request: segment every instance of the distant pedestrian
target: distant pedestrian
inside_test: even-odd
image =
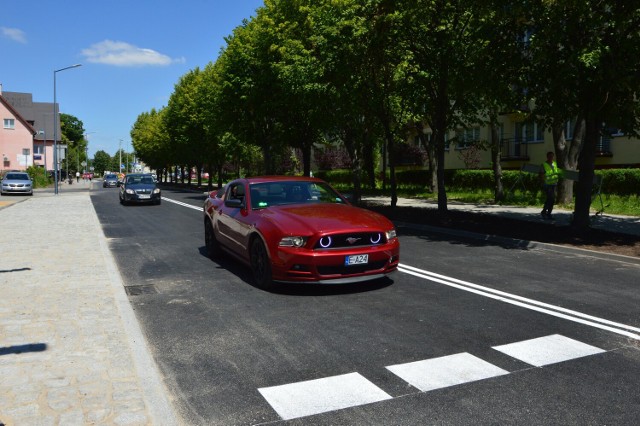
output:
[[[79,184],[80,175],[79,171],[77,171],[75,175],[76,175],[76,179]]]
[[[547,160],[543,162],[540,168],[540,178],[543,182],[543,188],[546,198],[541,214],[543,219],[552,219],[551,215],[555,201],[555,193],[558,181],[562,171],[558,169],[557,164],[554,160],[554,152],[547,152]]]

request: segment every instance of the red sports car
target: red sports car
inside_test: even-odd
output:
[[[250,266],[257,285],[265,289],[270,288],[273,282],[285,282],[335,284],[352,283],[380,278],[396,270],[399,262],[399,244],[394,226],[387,218],[376,213],[353,206],[327,183],[316,178],[277,176],[268,176],[234,180],[227,185],[224,190],[212,192],[204,203],[204,216],[205,238],[208,255],[213,259],[225,251]]]

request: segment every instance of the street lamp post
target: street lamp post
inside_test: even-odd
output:
[[[81,67],[81,64],[76,64],[71,66],[70,66],[53,71],[54,83],[54,103],[53,107],[54,121],[54,176],[55,183],[54,186],[54,194],[57,195],[59,191],[58,190],[58,163],[57,140],[57,122],[58,118],[57,111],[56,86],[56,73],[73,68]]]

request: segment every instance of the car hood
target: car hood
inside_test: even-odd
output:
[[[346,231],[353,232],[358,231],[365,232],[369,230],[376,230],[387,231],[395,226],[385,217],[377,213],[349,205],[343,204],[326,204],[316,204],[281,206],[273,206],[261,211],[263,218],[272,222],[286,234],[295,235],[307,235],[311,232],[328,233],[339,231]]]

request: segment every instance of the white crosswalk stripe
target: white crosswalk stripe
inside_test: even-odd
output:
[[[500,346],[495,346],[492,348],[524,362],[538,367],[605,352],[605,351],[599,348],[556,334],[557,335],[553,335]]]
[[[272,387],[257,389],[280,416],[285,420],[376,402],[393,398],[358,373],[351,373],[343,375]]]
[[[390,395],[358,373],[354,373],[257,389],[282,419],[287,420],[392,399]],[[424,392],[505,375],[509,372],[468,353],[461,353],[442,357],[388,366],[386,368],[407,383]],[[557,334],[493,347],[492,348],[528,364],[540,367],[547,365],[606,352],[607,351]]]
[[[390,366],[386,368],[413,386],[424,392],[465,383],[482,380],[510,373],[468,353],[461,353],[454,355],[414,362]]]

